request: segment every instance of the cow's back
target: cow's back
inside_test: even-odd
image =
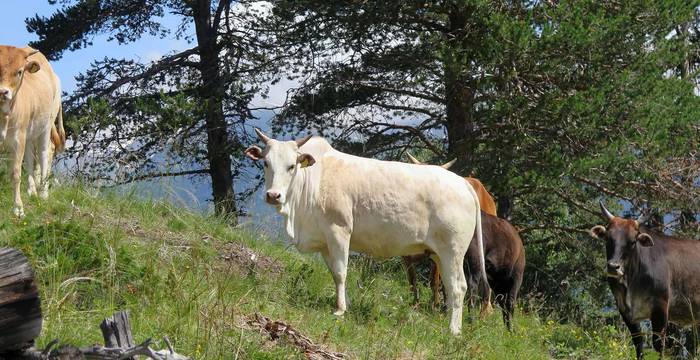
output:
[[[326,154],[321,161],[320,204],[323,214],[331,222],[352,228],[351,249],[381,257],[420,254],[435,244],[425,243],[433,239],[449,239],[456,233],[469,233],[464,241],[465,251],[474,230],[477,208],[467,184],[461,177],[437,166],[416,165],[363,158],[341,153],[334,150]]]
[[[700,323],[700,275],[700,241],[694,240],[686,240],[671,238],[667,238],[662,241],[659,241],[653,246],[662,245],[665,259],[670,275],[670,296],[669,317],[670,321],[683,325],[694,323]]]
[[[488,214],[493,216],[497,216],[497,211],[495,202],[493,198],[481,182],[481,181],[475,178],[465,177],[465,178],[471,185],[474,189],[479,199],[481,210]]]

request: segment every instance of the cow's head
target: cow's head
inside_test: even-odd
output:
[[[266,202],[272,205],[279,206],[283,205],[287,199],[287,193],[292,181],[297,174],[297,170],[314,164],[315,160],[312,155],[305,153],[300,153],[299,148],[307,142],[312,136],[308,136],[302,139],[289,141],[280,141],[272,139],[256,128],[255,131],[258,136],[265,145],[264,150],[255,145],[248,147],[245,151],[246,156],[254,160],[263,160],[266,192],[265,197]]]
[[[606,245],[607,265],[606,269],[608,277],[617,278],[623,277],[625,273],[625,267],[629,261],[630,257],[637,251],[637,246],[649,247],[654,245],[653,239],[649,234],[645,233],[640,230],[640,225],[643,221],[641,218],[636,220],[620,218],[613,215],[606,209],[602,202],[600,202],[601,211],[603,216],[608,222],[607,226],[597,225],[590,230],[592,236],[606,241]]]
[[[18,48],[10,46],[0,46],[0,108],[3,113],[9,113],[13,100],[20,88],[23,79],[26,73],[34,73],[40,70],[40,66],[38,62],[31,60],[31,56],[39,51],[29,48]]]
[[[414,157],[409,153],[407,152],[406,154],[411,162],[418,165],[425,165],[425,164]],[[456,158],[440,166],[445,169],[449,169],[455,163],[457,159]]]

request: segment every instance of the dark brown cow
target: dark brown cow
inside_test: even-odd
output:
[[[493,216],[482,211],[482,229],[486,270],[489,284],[495,295],[496,303],[501,307],[503,320],[508,329],[512,329],[511,322],[520,287],[522,283],[525,265],[525,253],[522,240],[515,227],[506,220]],[[477,289],[479,284],[478,268],[480,263],[477,248],[470,245],[466,255],[465,269],[470,289]]]
[[[680,326],[697,325],[700,318],[700,241],[668,236],[645,228],[640,220],[625,219],[612,215],[601,202],[600,205],[603,216],[608,222],[607,226],[597,225],[591,229],[592,236],[605,240],[607,259],[606,272],[608,282],[623,320],[631,332],[637,358],[641,360],[644,340],[640,327],[640,321],[650,319],[652,324],[654,348],[662,355],[665,347],[667,328],[670,322]]]

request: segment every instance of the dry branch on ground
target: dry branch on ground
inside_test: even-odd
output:
[[[324,349],[320,346],[315,344],[307,337],[291,326],[279,320],[274,321],[260,314],[256,313],[246,319],[246,324],[267,334],[271,340],[275,341],[279,339],[285,339],[298,348],[303,352],[307,359],[314,360],[331,360],[346,359],[348,355]]]

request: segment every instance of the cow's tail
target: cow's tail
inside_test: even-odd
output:
[[[493,310],[490,299],[490,287],[488,282],[485,264],[485,252],[484,247],[480,204],[478,196],[472,185],[467,182],[467,184],[474,199],[476,206],[476,225],[475,232],[476,232],[479,267],[480,279],[478,283],[482,301],[481,312],[482,317],[492,312]]]
[[[51,140],[55,148],[56,153],[63,151],[65,148],[66,136],[63,124],[63,111],[62,106],[59,102],[59,110],[57,114],[57,123],[58,127],[54,124],[52,124],[51,131]]]

